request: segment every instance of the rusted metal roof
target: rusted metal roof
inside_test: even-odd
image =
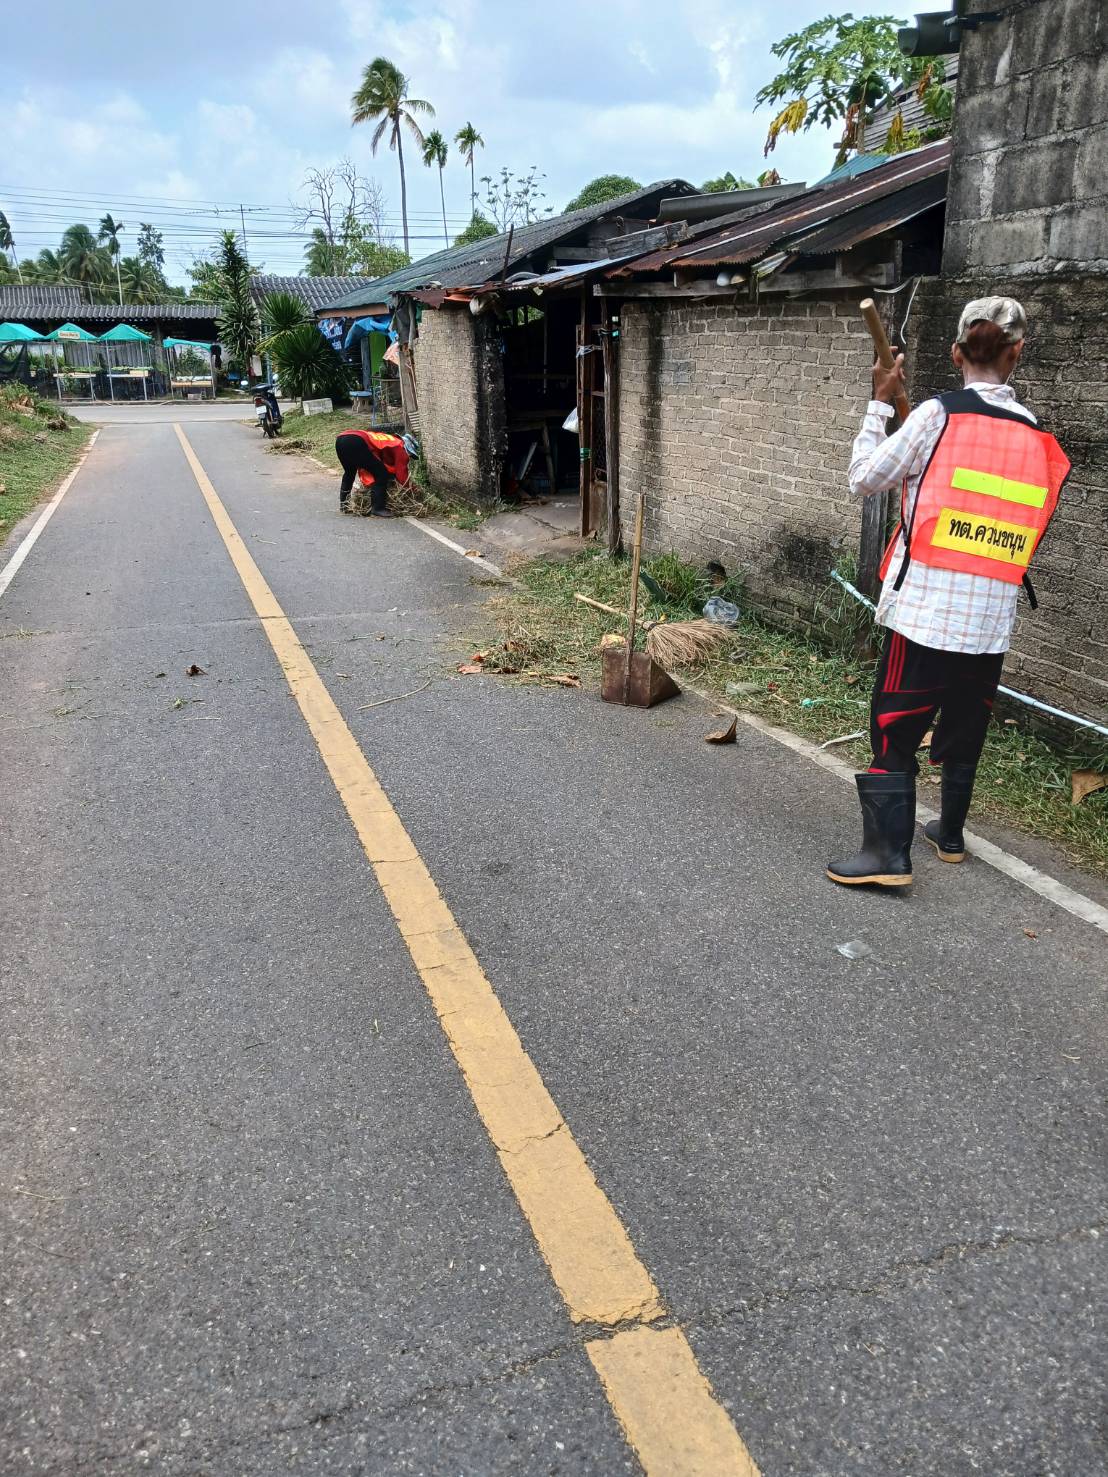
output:
[[[868,236],[898,224],[902,219],[896,197],[907,207],[912,201],[911,188],[929,180],[945,181],[950,155],[950,140],[946,140],[891,158],[888,163],[837,183],[815,188],[757,215],[720,229],[697,241],[658,251],[613,269],[608,275],[617,277],[670,268],[694,269],[744,265],[787,243],[791,245],[823,230],[831,240],[836,229],[850,239],[849,216],[868,212],[860,226]],[[843,250],[843,245],[822,250]],[[919,213],[912,203],[911,214]]]
[[[789,238],[789,245],[801,256],[829,254],[843,252],[885,231],[904,224],[929,210],[942,205],[946,198],[947,182],[945,173],[930,176],[900,191],[854,210],[827,226]]]

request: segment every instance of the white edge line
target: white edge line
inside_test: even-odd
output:
[[[1108,935],[1108,909],[977,834],[966,829],[964,834],[974,856],[1008,877]],[[743,722],[853,786],[856,770],[798,735],[779,728],[756,715],[738,710],[718,700],[711,694],[686,684],[686,689],[714,706],[717,710],[732,713]],[[917,805],[917,821],[922,824],[938,818],[938,812]]]
[[[505,578],[503,571],[483,555],[467,551],[462,545],[451,539],[426,523],[409,515],[405,515],[405,521],[411,525],[463,557],[469,562],[489,571],[501,578]]]
[[[21,566],[29,555],[30,551],[83,466],[100,433],[99,427],[92,434],[77,462],[40,514],[12,557],[0,572],[0,597],[1,599]]]

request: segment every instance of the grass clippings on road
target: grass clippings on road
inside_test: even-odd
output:
[[[855,655],[852,641],[826,650],[744,615],[726,654],[673,675],[743,709],[819,743],[867,728],[869,697],[876,661],[872,655]],[[486,608],[497,639],[485,632],[479,643],[491,647],[484,671],[572,671],[594,688],[599,683],[601,637],[607,632],[625,633],[626,622],[575,601],[575,590],[622,609],[629,603],[629,565],[588,551],[568,561],[533,560],[512,570],[517,586],[493,597]],[[980,765],[974,804],[976,814],[1056,843],[1074,862],[1108,877],[1108,789],[1091,794],[1079,805],[1071,803],[1071,774],[1081,768],[1108,774],[1108,743],[1088,742],[1075,734],[1072,749],[1061,749],[1007,717],[993,724]],[[695,619],[713,586],[704,575],[672,554],[644,561],[644,568],[667,592],[662,602],[640,591],[641,618]],[[834,753],[863,767],[870,753],[863,740],[835,746]],[[924,796],[932,788],[937,808],[939,776],[924,763],[920,787]],[[837,597],[832,588],[827,599],[832,616]],[[742,602],[740,592],[723,590],[723,594]]]
[[[88,442],[89,428],[66,415],[56,404],[36,397],[20,385],[0,386],[0,544],[4,541],[16,524],[47,494],[53,491],[75,463]]]
[[[341,410],[305,417],[299,409],[286,412],[281,436],[269,443],[269,450],[280,454],[301,453],[312,456],[338,471],[334,447],[336,437],[343,431],[351,429],[399,429],[371,426],[363,414],[355,410]],[[410,485],[403,490],[395,489],[390,493],[390,507],[400,515],[435,519],[465,530],[476,528],[492,510],[437,494],[429,486],[424,468],[418,462],[413,464]]]

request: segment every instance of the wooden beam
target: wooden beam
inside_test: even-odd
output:
[[[599,282],[593,285],[593,294],[602,298],[687,298],[734,297],[738,288],[734,285],[719,286],[714,279],[702,279],[677,285],[672,282]]]
[[[759,283],[759,294],[788,292],[797,293],[825,290],[848,289],[860,289],[895,285],[896,270],[893,263],[877,263],[873,267],[861,269],[853,273],[840,270],[827,270],[782,272]]]

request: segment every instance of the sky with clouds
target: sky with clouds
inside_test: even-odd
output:
[[[272,271],[298,272],[303,250],[289,213],[309,166],[334,163],[346,153],[387,191],[391,222],[399,239],[399,188],[395,157],[384,147],[373,157],[369,128],[350,129],[349,100],[366,62],[383,53],[409,76],[411,93],[435,104],[437,125],[449,139],[469,119],[486,140],[478,171],[541,169],[549,203],[559,210],[584,182],[601,173],[629,174],[644,182],[680,177],[697,184],[728,169],[751,178],[761,170],[767,110],[753,111],[755,91],[778,70],[769,46],[782,35],[836,9],[828,0],[683,0],[568,0],[545,9],[498,0],[420,0],[406,4],[345,0],[312,1],[192,0],[180,7],[121,0],[45,0],[8,9],[3,21],[6,85],[0,197],[22,256],[54,244],[66,224],[110,210],[129,227],[149,218],[166,231],[167,273],[173,281],[224,220],[237,225],[237,202],[246,204],[252,257]],[[414,255],[442,246],[437,177],[420,164],[412,148],[407,155]],[[785,179],[817,179],[831,167],[834,141],[824,129],[780,143],[772,160]],[[455,155],[446,173],[448,222],[456,231],[468,216],[468,173]],[[889,4],[852,0],[854,15],[889,13]],[[134,250],[130,228],[122,244]]]

